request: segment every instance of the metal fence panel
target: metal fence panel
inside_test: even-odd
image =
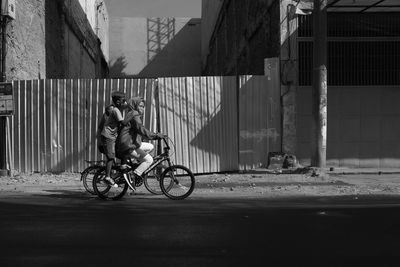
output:
[[[196,173],[204,173],[230,171],[258,166],[260,162],[266,163],[267,158],[265,154],[272,149],[276,151],[280,146],[279,129],[279,82],[264,76],[240,77],[240,97],[238,101],[238,77],[187,77],[159,78],[158,83],[153,79],[105,79],[95,80],[81,79],[18,81],[13,82],[15,90],[15,114],[10,120],[11,150],[10,169],[22,172],[80,172],[86,167],[85,160],[98,160],[102,158],[97,149],[96,132],[100,116],[111,102],[111,91],[116,90],[124,91],[128,98],[139,95],[147,100],[144,125],[152,131],[157,131],[156,117],[159,109],[160,131],[169,135],[175,144],[173,159],[175,163],[186,165]],[[252,149],[253,155],[239,161],[239,145],[241,150]]]
[[[103,114],[105,107],[111,103],[111,90],[123,90],[129,98],[138,95],[153,100],[154,79],[93,80],[84,79],[76,80],[59,80],[45,80],[13,81],[15,96],[15,115],[10,118],[11,148],[11,158],[8,163],[11,169],[23,172],[80,172],[86,167],[85,160],[98,160],[103,157],[97,152],[96,133],[99,117]],[[145,120],[146,127],[155,130],[155,123],[151,124],[154,114],[154,100],[151,105],[147,105]]]
[[[169,135],[173,140],[176,146],[174,157],[174,161],[179,164],[183,164],[189,167],[194,173],[206,173],[237,170],[238,162],[237,124],[236,81],[236,77],[183,77],[181,78],[165,78],[159,79],[160,112],[161,122],[161,131]]]
[[[278,60],[271,60],[271,77],[262,76],[240,76],[239,83],[239,170],[248,170],[261,167],[266,167],[268,160],[268,152],[281,152],[281,136],[280,101],[280,88],[277,80],[272,77],[280,76],[277,68]]]

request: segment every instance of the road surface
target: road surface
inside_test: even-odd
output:
[[[395,196],[341,196],[283,197],[272,199],[264,198],[234,197],[227,198],[196,195],[184,201],[173,201],[161,196],[152,196],[146,193],[126,197],[121,201],[103,201],[79,191],[55,190],[46,195],[25,193],[0,195],[0,266],[367,266],[397,266],[400,259],[400,198]]]

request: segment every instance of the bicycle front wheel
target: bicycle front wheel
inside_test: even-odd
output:
[[[114,187],[110,185],[105,181],[104,182],[105,173],[105,169],[101,170],[96,173],[93,179],[93,188],[95,192],[100,198],[104,199],[108,199],[117,200],[122,198],[127,191],[128,187],[128,185],[125,180],[124,178],[124,174],[120,171],[116,171],[112,176],[115,182],[118,186],[119,187]]]
[[[162,174],[160,178],[160,187],[163,193],[169,198],[175,200],[181,200],[186,198],[193,192],[195,185],[195,179],[193,174],[187,167],[179,165],[175,165],[167,168]]]
[[[98,171],[104,168],[105,170],[105,167],[103,166],[97,165],[93,165],[88,167],[81,173],[81,180],[86,191],[94,195],[95,194],[93,187],[93,179],[97,171]]]
[[[161,167],[156,167],[144,177],[144,184],[146,189],[151,193],[157,195],[162,195],[163,193],[160,186],[160,179],[161,175],[164,171],[165,170]],[[170,190],[173,186],[173,182],[174,181],[170,180],[170,185],[166,187],[166,190]]]

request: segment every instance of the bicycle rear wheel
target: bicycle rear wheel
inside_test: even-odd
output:
[[[144,184],[146,189],[151,193],[157,195],[162,195],[163,193],[160,186],[160,179],[161,175],[165,169],[161,167],[156,167],[144,177]],[[170,190],[172,188],[173,184],[173,180],[170,180],[170,185],[166,187],[166,190]]]
[[[81,174],[81,180],[86,191],[94,195],[95,194],[93,187],[93,179],[97,171],[98,171],[106,167],[99,165],[94,165],[87,167]]]
[[[95,192],[100,198],[104,199],[108,199],[117,200],[122,198],[126,192],[128,188],[128,184],[126,182],[124,178],[124,174],[120,171],[116,170],[114,175],[112,175],[113,178],[118,187],[114,187],[110,185],[106,182],[104,181],[105,173],[105,169],[101,170],[96,173],[93,179],[93,188]]]
[[[193,192],[195,185],[195,179],[193,174],[187,167],[179,165],[175,165],[167,168],[162,174],[160,178],[160,186],[163,193],[169,198],[175,200],[181,200],[186,198]]]

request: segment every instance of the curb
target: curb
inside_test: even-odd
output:
[[[332,171],[328,171],[327,174],[331,174],[346,175],[382,175],[389,174],[387,175],[396,174],[400,174],[400,171]]]

